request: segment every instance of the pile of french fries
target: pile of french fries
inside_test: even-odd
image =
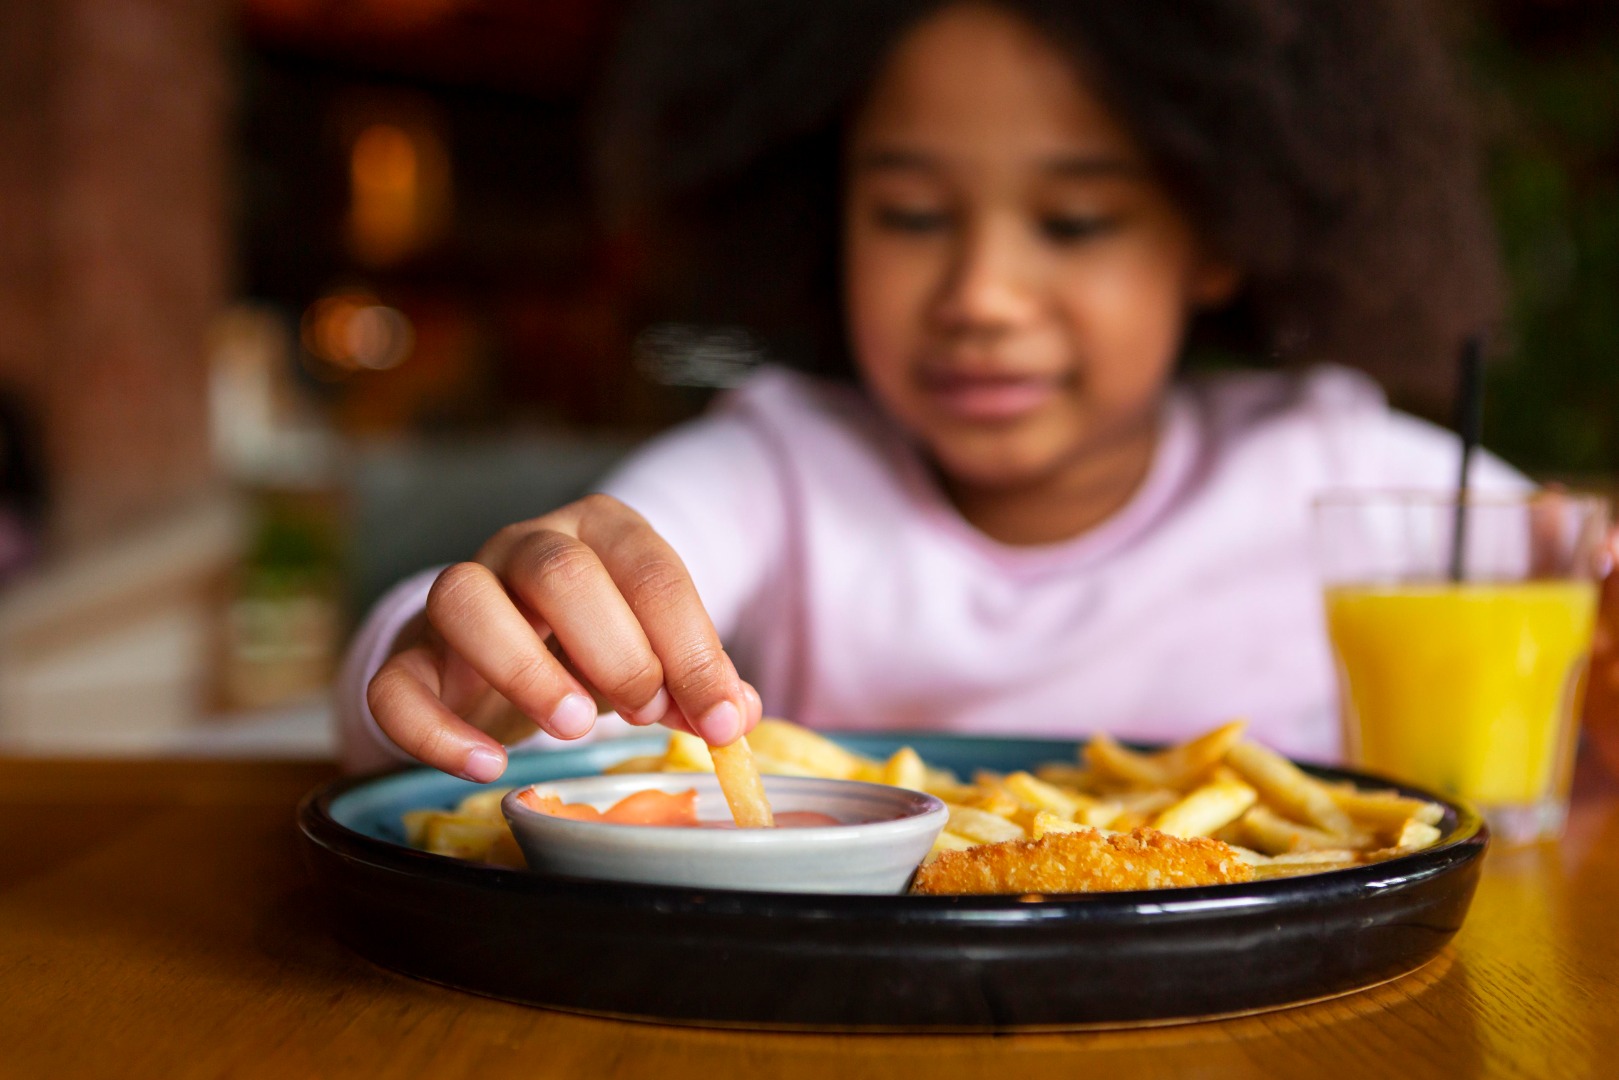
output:
[[[872,781],[929,792],[947,803],[950,821],[935,843],[934,853],[1093,828],[1122,832],[1145,826],[1180,837],[1209,836],[1231,845],[1261,878],[1349,867],[1426,847],[1439,840],[1442,806],[1389,791],[1366,790],[1313,778],[1275,752],[1243,738],[1244,722],[1230,722],[1190,741],[1153,753],[1134,752],[1104,734],[1091,738],[1077,761],[1004,774],[980,770],[969,784],[950,771],[931,766],[907,746],[882,761],[858,755],[812,731],[783,720],[765,719],[748,738],[761,773]],[[472,794],[453,811],[419,810],[405,815],[406,834],[413,845],[443,854],[504,865],[523,865],[499,811],[500,789]],[[675,731],[663,754],[628,758],[607,772],[714,772],[711,750],[697,737]]]

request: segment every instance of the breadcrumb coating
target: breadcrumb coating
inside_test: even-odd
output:
[[[1250,881],[1255,871],[1229,845],[1206,837],[1178,838],[1144,826],[1129,833],[1110,833],[1096,829],[1047,835],[1037,840],[1015,840],[944,852],[917,871],[913,892],[936,895],[1063,893],[1169,888]]]

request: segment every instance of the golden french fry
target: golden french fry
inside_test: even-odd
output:
[[[1158,788],[1116,793],[1110,796],[1111,800],[1120,806],[1122,812],[1149,817],[1155,815],[1178,801],[1180,795],[1172,789]]]
[[[1092,827],[1107,828],[1116,828],[1116,823],[1125,812],[1123,806],[1115,801],[1086,797],[1086,803],[1076,813],[1074,819],[1076,823]]]
[[[1197,788],[1158,814],[1151,824],[1160,831],[1182,838],[1209,834],[1236,820],[1257,802],[1258,795],[1254,788],[1240,781],[1222,779]]]
[[[441,815],[443,811],[428,809],[408,810],[401,815],[403,827],[407,842],[411,847],[424,848],[427,826],[432,820]]]
[[[1096,787],[1096,775],[1093,769],[1083,766],[1060,763],[1046,763],[1034,769],[1034,775],[1045,782],[1080,791],[1090,791]]]
[[[1002,816],[974,807],[947,803],[949,818],[945,829],[979,842],[993,843],[1011,839],[1023,839],[1026,834],[1022,827]]]
[[[1299,851],[1274,855],[1270,860],[1273,864],[1284,865],[1315,865],[1344,862],[1357,862],[1362,860],[1362,853],[1352,849],[1338,848]]]
[[[667,771],[690,772],[714,772],[715,768],[709,746],[699,737],[687,732],[675,731],[671,733],[665,760]]]
[[[461,800],[455,811],[458,816],[479,818],[494,821],[504,821],[500,805],[503,798],[513,788],[505,787],[482,789]]]
[[[924,790],[948,803],[958,803],[965,804],[977,797],[980,790],[975,786],[958,782],[938,783],[930,780],[928,785]]]
[[[420,846],[433,853],[474,861],[484,861],[493,846],[504,835],[510,835],[505,821],[490,821],[486,819],[465,817],[439,811],[426,821]]]
[[[973,796],[966,801],[966,805],[1005,818],[1010,818],[1023,808],[1023,804],[1006,788],[994,774],[980,773],[976,780]]]
[[[1331,791],[1326,785],[1302,772],[1294,764],[1272,750],[1250,741],[1241,741],[1229,748],[1226,757],[1227,763],[1255,788],[1265,800],[1296,820],[1314,825],[1340,838],[1337,846],[1344,846],[1343,839],[1356,834],[1350,817],[1333,799]]]
[[[1087,800],[1076,792],[1068,792],[1054,785],[1041,780],[1027,772],[1010,773],[1003,780],[1004,787],[1016,798],[1029,805],[1071,821]]]
[[[925,791],[927,780],[926,769],[922,760],[915,750],[907,746],[895,752],[883,766],[881,783],[918,791]]]
[[[846,777],[841,776],[829,778],[841,779],[845,778],[857,781],[875,783],[882,783],[884,762],[862,760],[853,773]]]
[[[1340,849],[1339,850],[1303,853],[1322,856],[1321,858],[1304,859],[1289,855],[1278,856],[1266,862],[1253,865],[1256,880],[1296,876],[1347,868],[1363,864],[1364,860],[1359,853]]]
[[[1341,850],[1347,846],[1343,837],[1283,818],[1265,805],[1255,805],[1240,818],[1243,844],[1268,855],[1279,855],[1303,851],[1326,850]]]
[[[1104,732],[1097,732],[1088,742],[1084,750],[1085,761],[1094,772],[1141,786],[1160,788],[1169,787],[1168,773],[1153,757],[1125,748]]]
[[[1334,784],[1327,788],[1334,802],[1358,824],[1373,832],[1397,835],[1407,822],[1413,820],[1430,825],[1437,825],[1443,818],[1443,807],[1438,804],[1401,795],[1393,791],[1372,791],[1355,788],[1352,784]]]
[[[1155,816],[1178,801],[1179,794],[1171,788],[1140,788],[1113,792],[1107,797],[1117,809],[1107,827],[1116,831],[1129,831],[1148,824]]]
[[[1150,756],[1163,772],[1168,785],[1184,791],[1196,786],[1201,779],[1224,760],[1231,748],[1241,740],[1248,723],[1243,720],[1234,720],[1203,735]]]
[[[1414,819],[1405,823],[1399,833],[1395,846],[1398,851],[1403,852],[1418,850],[1431,846],[1440,839],[1441,832],[1435,825]]]
[[[1272,857],[1237,844],[1228,843],[1228,845],[1237,856],[1251,865],[1256,867],[1268,864],[1273,861]]]
[[[731,811],[735,823],[742,828],[769,828],[774,826],[773,815],[747,739],[742,737],[729,745],[709,748],[720,788]]]
[[[946,829],[941,831],[936,838],[932,847],[932,851],[960,850],[976,846],[979,842]]]
[[[781,759],[755,751],[753,755],[757,769],[761,774],[809,777],[818,777],[822,775],[797,762]]]
[[[780,761],[795,763],[812,775],[835,779],[853,779],[865,767],[881,768],[880,764],[855,754],[813,731],[780,719],[768,718],[761,721],[748,736],[754,751]]]
[[[1034,814],[1028,830],[1029,839],[1038,839],[1052,833],[1058,833],[1087,831],[1093,827],[1072,821],[1045,810],[1040,810]]]

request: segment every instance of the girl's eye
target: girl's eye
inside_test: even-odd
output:
[[[1051,215],[1040,218],[1038,225],[1039,231],[1047,240],[1061,244],[1073,243],[1101,236],[1113,230],[1118,224],[1116,217]]]
[[[942,229],[948,225],[950,220],[948,213],[935,210],[898,207],[878,207],[875,213],[876,222],[881,228],[892,231],[907,233],[928,233]]]

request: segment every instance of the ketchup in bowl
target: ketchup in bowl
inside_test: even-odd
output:
[[[695,788],[678,793],[646,788],[624,797],[604,811],[586,803],[566,803],[556,794],[541,794],[530,788],[518,792],[516,799],[524,806],[541,814],[573,820],[603,823],[661,827],[736,828],[731,820],[702,820],[697,815]],[[833,816],[812,811],[786,811],[775,814],[775,826],[779,828],[796,828],[834,826],[847,824]]]

